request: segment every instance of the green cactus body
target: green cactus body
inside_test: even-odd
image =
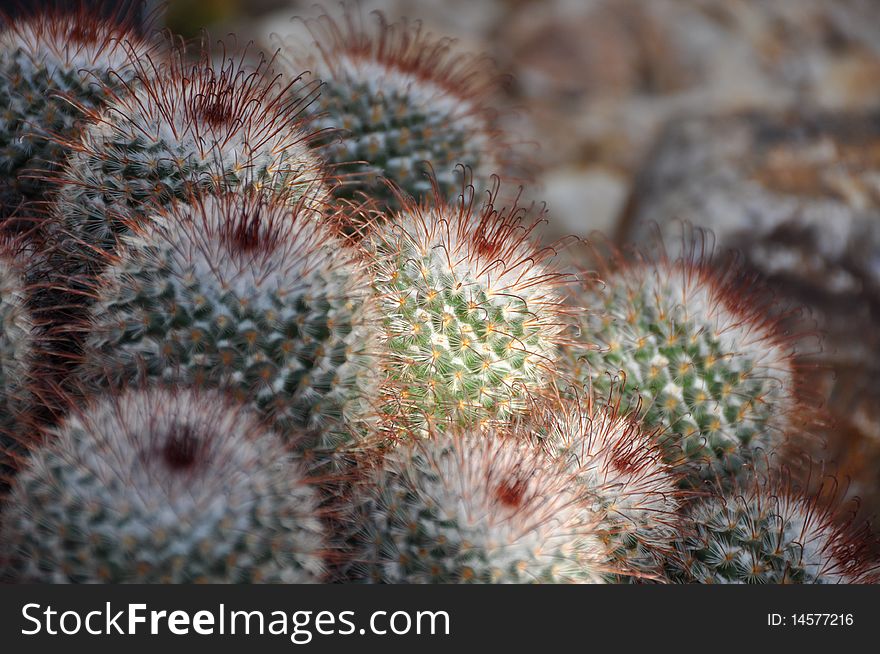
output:
[[[354,539],[360,549],[354,555],[353,576],[373,583],[602,583],[603,545],[594,533],[595,522],[570,491],[571,477],[548,457],[520,439],[473,435],[431,440],[416,440],[388,453],[381,465],[371,468],[354,492],[355,514],[351,519],[359,530]]]
[[[166,65],[154,65],[148,60],[137,63],[137,87],[131,92],[117,95],[104,112],[93,112],[78,142],[70,144],[73,151],[60,181],[56,210],[60,247],[59,268],[64,272],[75,262],[74,271],[91,272],[106,263],[102,253],[114,251],[119,237],[135,224],[175,201],[185,201],[199,193],[215,194],[242,188],[261,188],[283,197],[291,204],[303,204],[316,208],[322,205],[326,192],[321,165],[309,150],[302,120],[285,99],[288,91],[266,77],[262,65],[249,73],[232,59],[214,67],[207,52],[194,64],[185,63],[183,52],[177,52]]]
[[[57,429],[50,443],[34,450],[25,468],[17,475],[1,521],[0,558],[11,562],[6,575],[14,581],[43,582],[133,582],[137,583],[228,582],[317,582],[323,573],[321,552],[326,544],[314,489],[305,482],[297,461],[286,452],[278,436],[265,430],[245,409],[226,403],[221,396],[177,389],[173,392],[152,390],[105,398],[68,417]]]
[[[308,208],[293,209],[264,195],[228,195],[176,205],[160,217],[126,236],[118,263],[108,268],[98,280],[91,321],[87,321],[83,375],[91,381],[118,384],[158,381],[204,384],[232,389],[240,400],[251,402],[285,435],[309,433],[308,446],[330,446],[347,433],[344,428],[369,419],[371,396],[378,394],[374,359],[378,329],[372,301],[369,274],[353,249],[346,247]]]
[[[101,20],[91,12],[81,9],[73,12],[48,12],[29,19],[12,20],[0,36],[0,174],[0,219],[18,213],[24,218],[34,209],[33,202],[44,200],[50,187],[44,177],[56,171],[68,150],[59,140],[75,138],[83,119],[82,109],[96,109],[104,105],[110,93],[117,91],[133,78],[132,60],[148,55],[151,49],[124,25]]]
[[[643,263],[618,269],[583,298],[590,311],[582,320],[581,336],[600,347],[576,346],[571,351],[576,378],[582,388],[590,387],[603,396],[619,376],[624,401],[633,405],[640,400],[645,408],[644,421],[649,428],[658,429],[668,462],[689,464],[696,475],[706,478],[740,472],[758,451],[770,452],[776,445],[795,410],[795,372],[791,357],[773,323],[759,313],[759,305],[751,305],[746,291],[741,292],[724,276],[704,266],[682,260],[677,262]]]
[[[459,194],[463,182],[456,163],[470,168],[480,188],[488,186],[491,174],[508,174],[511,167],[505,160],[509,147],[503,136],[491,127],[495,119],[489,106],[495,85],[492,63],[487,58],[454,54],[450,39],[436,39],[422,31],[420,23],[390,24],[378,13],[376,29],[372,31],[351,15],[338,22],[326,15],[307,24],[315,40],[313,51],[302,53],[300,45],[283,46],[292,74],[307,69],[323,82],[317,98],[307,106],[319,126],[333,130],[327,138],[315,142],[324,158],[349,179],[335,190],[340,197],[354,197],[363,192],[383,210],[400,210],[400,198],[385,182],[390,181],[406,194],[417,199],[437,191],[449,201]]]
[[[609,569],[626,573],[609,576],[614,581],[663,578],[662,563],[673,548],[679,529],[678,511],[681,503],[675,475],[664,461],[658,445],[633,417],[618,414],[616,409],[610,407],[595,410],[593,415],[579,411],[567,411],[554,418],[549,441],[574,476],[589,508],[599,519],[597,532],[605,543],[610,555]]]
[[[816,584],[859,583],[869,580],[864,568],[865,552],[859,552],[859,537],[850,533],[847,528],[836,525],[831,513],[787,489],[778,489],[757,483],[750,491],[730,493],[708,499],[693,507],[687,517],[693,532],[686,532],[678,545],[678,555],[670,562],[670,578],[681,583],[715,583]]]
[[[531,397],[542,394],[553,377],[564,310],[557,292],[566,279],[553,268],[551,248],[541,249],[530,238],[532,226],[523,223],[520,210],[497,212],[490,203],[479,209],[466,202],[458,206],[442,204],[437,208],[411,204],[390,223],[378,227],[364,239],[375,260],[374,287],[382,305],[390,387],[395,396],[390,408],[392,423],[418,431],[429,430],[449,421],[465,425],[503,421],[525,413]]]

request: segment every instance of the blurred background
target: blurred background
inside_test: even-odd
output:
[[[681,220],[710,229],[720,249],[735,248],[746,265],[766,279],[789,329],[809,335],[798,344],[809,371],[811,389],[832,417],[814,456],[833,465],[851,495],[861,496],[865,515],[880,515],[880,0],[362,0],[359,11],[420,19],[429,31],[458,39],[460,50],[487,53],[510,78],[498,98],[505,127],[516,134],[535,170],[529,197],[547,201],[551,219],[547,239],[571,233],[586,237],[596,229],[621,243],[644,244],[659,232],[670,243],[681,238]],[[204,28],[216,39],[235,32],[240,44],[252,40],[271,53],[273,34],[295,39],[311,39],[291,17],[343,12],[339,1],[316,7],[314,0],[172,0],[166,3],[150,2],[142,12],[145,24],[195,38]]]

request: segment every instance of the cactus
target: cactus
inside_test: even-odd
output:
[[[852,524],[836,524],[834,510],[823,507],[794,490],[789,483],[756,479],[744,491],[736,490],[716,495],[692,507],[687,517],[694,531],[684,533],[678,544],[678,556],[669,560],[670,579],[686,583],[730,583],[805,584],[863,583],[872,580],[872,571],[866,563],[865,534],[853,529]]]
[[[284,436],[310,431],[309,445],[321,447],[338,444],[337,437],[347,437],[345,427],[367,419],[374,389],[374,358],[378,328],[370,287],[370,276],[354,248],[349,248],[305,206],[293,207],[263,194],[230,194],[177,204],[125,237],[119,260],[98,279],[91,320],[87,321],[83,376],[90,382],[118,384],[155,380],[217,385],[233,389],[240,400],[253,402]]]
[[[120,14],[103,20],[82,2],[73,10],[46,10],[31,17],[10,20],[0,36],[0,130],[0,219],[17,216],[23,219],[30,217],[36,208],[35,203],[44,199],[49,187],[44,177],[57,169],[67,150],[59,140],[75,138],[84,118],[75,105],[93,110],[103,106],[111,92],[117,91],[133,77],[133,60],[146,56],[153,49],[133,33],[126,17]]]
[[[316,582],[323,573],[324,530],[316,513],[316,494],[303,478],[298,462],[286,453],[276,434],[265,431],[247,411],[226,402],[221,396],[178,389],[173,392],[153,390],[105,397],[81,411],[75,411],[56,429],[49,444],[34,450],[26,467],[17,476],[0,523],[0,558],[11,562],[6,575],[14,581],[47,582]]]
[[[91,273],[105,262],[102,253],[114,251],[119,237],[134,223],[144,220],[155,206],[164,207],[176,200],[184,201],[199,192],[216,193],[242,188],[264,188],[283,196],[292,204],[321,205],[326,192],[321,164],[307,148],[308,137],[296,106],[287,99],[289,89],[266,77],[266,65],[263,61],[249,72],[245,65],[230,58],[215,66],[207,50],[196,63],[188,64],[183,51],[175,51],[166,64],[156,64],[148,57],[136,62],[137,87],[116,95],[104,112],[91,112],[81,138],[66,145],[73,151],[60,178],[56,210],[59,268],[66,275],[70,268],[69,259],[78,263],[72,271]]]
[[[595,521],[573,492],[571,476],[548,456],[522,439],[462,432],[447,438],[432,440],[414,439],[389,452],[382,463],[369,469],[353,491],[351,521],[358,529],[353,541],[358,545],[352,557],[351,577],[372,583],[602,583],[605,555],[602,543],[595,534]]]
[[[693,479],[736,474],[761,451],[768,452],[778,446],[783,433],[797,413],[796,388],[798,377],[792,354],[776,323],[763,312],[763,304],[736,278],[734,269],[721,271],[685,258],[677,260],[641,261],[632,264],[620,263],[601,284],[590,286],[581,301],[592,310],[581,319],[581,336],[586,342],[573,347],[568,356],[575,363],[574,377],[580,385],[604,394],[619,375],[625,402],[636,402],[640,395],[645,407],[645,424],[657,430],[669,463],[689,465]]]
[[[554,249],[538,247],[531,235],[538,222],[527,223],[525,211],[514,204],[510,209],[496,209],[492,196],[481,206],[475,205],[472,190],[453,205],[437,199],[435,205],[409,203],[390,223],[380,225],[365,237],[364,244],[375,260],[374,285],[382,306],[390,385],[395,395],[387,410],[392,423],[417,431],[433,430],[448,421],[465,425],[509,420],[527,412],[530,398],[541,394],[552,381],[566,311],[557,290],[569,280],[555,268]]]
[[[652,434],[645,432],[636,417],[621,413],[617,405],[603,407],[558,409],[551,422],[548,441],[572,473],[591,510],[599,519],[598,532],[611,555],[610,569],[627,571],[626,577],[613,576],[614,581],[626,581],[641,578],[662,578],[662,563],[673,548],[680,527],[678,513],[682,493],[676,487],[676,476],[662,458],[662,453]]]
[[[22,410],[27,392],[24,380],[28,378],[30,365],[34,354],[34,325],[32,317],[26,305],[27,294],[18,244],[12,239],[0,237],[0,490],[5,486],[3,477],[10,472],[10,459],[17,449],[17,417]]]
[[[323,82],[318,98],[307,106],[318,126],[332,130],[329,136],[314,142],[324,158],[350,179],[336,188],[337,196],[349,198],[364,193],[384,211],[401,210],[401,196],[384,182],[390,181],[407,195],[417,199],[430,196],[435,189],[425,173],[431,170],[443,199],[452,200],[458,194],[462,180],[454,166],[460,163],[472,169],[480,187],[487,186],[491,175],[516,173],[508,159],[510,145],[506,136],[493,127],[498,119],[490,105],[498,82],[489,58],[455,53],[453,40],[436,38],[425,32],[419,22],[389,23],[381,13],[376,13],[376,27],[368,26],[358,12],[352,10],[339,21],[327,15],[305,22],[314,39],[313,49],[303,51],[300,44],[280,44],[289,71],[311,70]]]

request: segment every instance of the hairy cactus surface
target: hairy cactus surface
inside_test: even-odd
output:
[[[330,445],[346,424],[367,419],[374,388],[378,327],[368,273],[354,248],[348,248],[307,206],[293,207],[261,194],[230,194],[177,204],[125,237],[119,260],[98,279],[91,320],[86,323],[87,334],[83,370],[90,380],[109,379],[112,384],[159,380],[215,385],[233,389],[240,400],[252,401],[283,435],[312,431],[322,445]]]
[[[133,224],[145,219],[155,207],[164,207],[176,200],[185,201],[197,193],[220,193],[242,188],[263,188],[286,198],[292,204],[321,205],[326,191],[321,164],[308,149],[308,136],[296,105],[288,99],[288,88],[267,77],[263,62],[252,69],[230,58],[216,64],[206,50],[194,64],[187,61],[183,51],[176,51],[167,63],[155,64],[149,57],[136,62],[137,87],[115,95],[104,112],[92,112],[80,139],[67,145],[73,151],[61,176],[55,213],[60,233],[60,270],[65,271],[65,260],[74,260],[89,273],[104,262],[101,253],[114,251],[118,238]]]
[[[453,40],[437,38],[425,32],[419,22],[390,23],[377,12],[375,26],[368,26],[358,12],[348,12],[339,21],[327,15],[305,22],[314,37],[313,48],[304,51],[299,43],[281,44],[288,67],[295,74],[309,69],[323,82],[317,99],[307,106],[319,126],[332,130],[328,137],[315,142],[324,158],[349,179],[335,190],[343,198],[365,193],[384,210],[401,209],[399,196],[385,183],[389,180],[406,194],[418,199],[433,194],[432,182],[426,174],[432,170],[442,197],[453,200],[462,185],[457,163],[471,168],[480,187],[487,186],[492,174],[509,174],[512,168],[507,159],[510,147],[505,136],[493,127],[496,118],[490,104],[497,81],[492,62],[488,58],[455,53]]]
[[[670,578],[685,583],[756,583],[775,584],[790,583],[807,584],[863,583],[870,580],[871,571],[867,568],[862,535],[850,526],[836,524],[834,513],[792,490],[788,484],[756,481],[746,490],[717,495],[694,506],[686,517],[691,528],[678,543],[679,555],[670,560]]]
[[[408,204],[390,223],[379,226],[365,237],[365,246],[375,259],[374,285],[381,302],[390,381],[395,396],[390,416],[394,422],[417,430],[432,429],[447,421],[466,424],[505,420],[525,413],[531,397],[542,393],[552,379],[566,311],[558,290],[568,279],[555,268],[553,248],[540,248],[531,235],[537,222],[528,223],[523,208],[497,209],[490,199],[481,206],[474,204],[472,196],[462,196],[457,204]]]
[[[33,451],[28,466],[17,475],[0,523],[0,558],[12,562],[6,574],[16,581],[47,582],[317,582],[323,572],[322,551],[326,544],[314,489],[305,482],[297,461],[287,454],[277,435],[267,431],[243,408],[226,403],[220,395],[196,394],[178,389],[174,392],[153,390],[108,397],[70,415],[56,431],[50,443]]]
[[[618,407],[611,406],[602,408],[563,410],[553,419],[548,441],[573,474],[590,509],[599,519],[598,533],[605,543],[611,556],[611,569],[628,571],[633,579],[640,577],[656,579],[662,577],[662,563],[673,548],[679,529],[678,511],[681,503],[675,475],[664,461],[659,446],[634,417],[620,413]]]
[[[693,464],[694,473],[704,477],[738,473],[745,463],[754,460],[757,451],[773,451],[796,411],[796,370],[791,351],[774,323],[761,312],[761,304],[737,281],[731,271],[721,272],[686,259],[624,264],[609,272],[603,283],[593,285],[582,299],[589,310],[581,320],[581,337],[590,343],[572,348],[578,383],[604,395],[619,376],[625,402],[635,403],[640,397],[645,409],[644,421],[650,428],[657,428],[669,462]]]
[[[8,471],[9,458],[17,442],[16,433],[16,416],[22,408],[23,397],[26,393],[24,380],[28,377],[30,364],[34,349],[34,326],[32,317],[26,305],[27,297],[22,266],[17,246],[13,240],[0,237],[0,487],[4,486],[2,478]]]
[[[596,523],[573,491],[570,474],[541,451],[531,447],[523,439],[463,432],[450,438],[411,441],[388,453],[381,465],[371,468],[354,491],[352,520],[359,529],[354,539],[360,549],[353,554],[353,574],[370,583],[602,583],[605,560],[604,545],[595,533]]]
[[[43,199],[49,187],[43,176],[56,170],[64,158],[66,149],[59,141],[75,137],[83,121],[82,109],[96,109],[103,106],[112,92],[117,91],[134,77],[134,61],[148,55],[152,48],[134,34],[124,15],[101,19],[82,2],[73,10],[46,10],[33,16],[9,20],[0,35],[0,178],[0,220],[17,213],[23,218],[34,208],[30,203]]]

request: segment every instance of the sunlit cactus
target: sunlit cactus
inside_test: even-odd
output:
[[[867,531],[855,529],[851,520],[836,520],[835,512],[802,495],[787,482],[756,480],[744,487],[713,496],[693,506],[686,517],[690,529],[678,543],[678,554],[670,559],[669,572],[671,580],[684,583],[832,584],[871,582],[877,574],[869,564]]]
[[[560,289],[570,280],[556,268],[555,249],[538,245],[532,233],[539,221],[529,222],[528,212],[520,207],[500,208],[493,205],[493,195],[482,204],[475,203],[472,192],[459,198],[458,203],[408,204],[390,222],[379,225],[365,237],[365,246],[375,259],[374,285],[381,302],[390,384],[395,396],[388,409],[393,423],[417,430],[440,428],[443,423],[480,424],[511,419],[526,412],[531,398],[540,395],[553,380],[561,337],[568,309],[562,304]]]
[[[799,413],[797,395],[798,376],[790,345],[773,319],[769,318],[764,306],[732,269],[721,270],[685,258],[677,260],[639,261],[633,264],[615,260],[616,267],[602,273],[603,280],[590,286],[581,298],[586,310],[580,324],[581,343],[570,350],[579,384],[604,396],[618,378],[626,402],[642,401],[646,426],[656,428],[670,463],[687,463],[696,475],[704,477],[737,473],[760,452],[770,452],[780,444],[785,431]]]
[[[353,578],[372,583],[602,583],[606,564],[605,546],[596,534],[596,522],[579,500],[570,474],[550,457],[520,438],[462,432],[450,438],[410,441],[387,454],[382,462],[368,469],[352,492],[350,521],[356,531],[350,573]]]
[[[304,478],[298,462],[285,450],[278,436],[265,430],[252,414],[216,395],[178,389],[107,396],[85,408],[76,409],[53,433],[47,444],[34,450],[25,468],[17,476],[0,521],[0,559],[7,561],[6,580],[55,583],[72,582],[317,582],[322,577],[325,536],[318,514],[316,493]]]
[[[294,76],[307,69],[323,82],[317,98],[306,108],[316,119],[316,125],[331,130],[325,138],[315,142],[324,158],[336,166],[336,172],[349,179],[336,189],[337,195],[348,198],[364,192],[384,210],[401,209],[400,197],[386,183],[386,179],[414,198],[432,197],[434,189],[427,173],[433,171],[442,199],[452,200],[459,192],[462,180],[457,164],[471,167],[479,188],[488,186],[492,174],[512,175],[509,138],[496,128],[498,123],[492,97],[498,87],[498,76],[490,59],[456,52],[453,40],[429,35],[418,21],[389,23],[381,13],[374,14],[375,25],[356,11],[348,11],[337,20],[327,15],[305,22],[314,40],[311,49],[298,42],[280,44],[289,70]]]
[[[678,512],[681,504],[681,492],[676,486],[677,476],[663,460],[662,453],[652,434],[646,432],[636,416],[622,413],[619,406],[575,407],[558,407],[550,423],[547,443],[575,477],[578,490],[584,497],[590,509],[599,519],[598,533],[605,543],[611,558],[610,569],[626,571],[624,580],[644,578],[654,580],[662,578],[662,563],[673,548],[680,528]]]
[[[64,9],[46,9],[31,16],[8,19],[0,36],[0,220],[15,215],[23,219],[33,219],[36,201],[43,201],[50,187],[44,178],[63,162],[67,149],[59,140],[75,138],[83,120],[83,109],[100,109],[111,94],[133,79],[136,60],[151,53],[152,48],[131,30],[129,16],[118,14],[109,18],[100,16],[83,1]]]
[[[91,317],[82,328],[87,333],[82,376],[97,383],[182,382],[231,388],[240,400],[252,402],[282,434],[299,435],[306,429],[317,439],[308,445],[328,446],[347,433],[345,427],[368,420],[378,394],[376,359],[378,324],[367,271],[356,251],[349,247],[306,206],[293,207],[260,194],[228,195],[177,204],[126,236],[118,260],[97,281]]]
[[[192,64],[183,51],[175,51],[167,63],[157,63],[145,56],[136,64],[137,86],[114,95],[105,112],[91,112],[80,139],[66,144],[73,152],[61,176],[55,218],[58,222],[58,268],[66,273],[72,260],[88,273],[104,264],[103,253],[114,251],[119,237],[135,223],[145,220],[154,207],[166,207],[175,200],[185,201],[199,193],[218,193],[243,188],[261,188],[284,197],[292,204],[321,207],[326,191],[321,164],[309,150],[307,133],[295,101],[289,99],[289,85],[283,87],[276,78],[267,78],[265,62],[252,67],[228,57],[216,63],[207,50]]]

